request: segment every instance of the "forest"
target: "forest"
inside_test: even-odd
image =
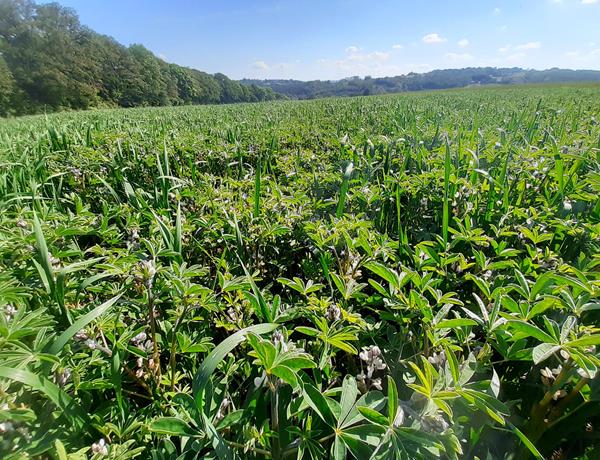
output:
[[[243,85],[219,73],[212,75],[193,69],[165,62],[141,45],[123,46],[110,37],[99,34],[82,25],[75,12],[56,3],[36,4],[29,0],[0,0],[0,116],[25,114],[73,109],[86,109],[96,107],[127,107],[219,103],[252,102],[275,99],[277,95],[270,90],[252,85]]]
[[[292,99],[312,99],[321,97],[342,96],[358,96],[415,91],[446,89],[487,85],[532,84],[576,82],[591,82],[600,80],[600,71],[588,70],[577,70],[554,68],[546,70],[529,70],[520,68],[468,67],[470,68],[433,70],[425,73],[416,73],[412,72],[404,75],[376,78],[368,76],[363,78],[356,76],[334,81],[324,80],[303,81],[288,79],[261,80],[249,79],[240,80],[246,85],[267,88]]]

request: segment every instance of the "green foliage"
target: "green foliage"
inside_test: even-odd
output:
[[[71,109],[83,109],[102,106],[120,106],[124,107],[243,102],[252,102],[275,99],[276,95],[272,91],[252,85],[243,85],[220,74],[212,76],[196,70],[166,63],[141,45],[136,44],[126,48],[110,38],[96,33],[81,25],[75,12],[56,3],[37,4],[30,0],[1,0],[0,5],[0,116]]]
[[[0,128],[0,458],[15,458],[290,459],[413,459],[594,457],[600,410],[600,274],[600,160],[599,87],[499,88],[349,99],[153,109],[111,109],[7,119]],[[213,87],[198,84],[187,71],[157,61],[140,45],[127,50],[114,44],[103,51],[121,66],[138,65],[153,81],[113,81],[104,89],[124,105],[136,105],[151,96],[151,104],[219,97],[224,77]],[[78,27],[59,7],[18,2],[25,18],[48,18]],[[233,85],[226,90],[231,101],[249,96]],[[73,88],[59,74],[52,87]]]

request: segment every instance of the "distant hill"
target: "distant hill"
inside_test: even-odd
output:
[[[165,62],[141,45],[123,46],[110,37],[101,35],[80,24],[76,13],[55,3],[38,5],[30,0],[0,0],[0,115],[20,114],[67,109],[82,109],[101,106],[119,106],[123,107],[263,101],[279,97],[269,89],[251,85],[243,85],[220,74],[210,75],[200,71]]]
[[[472,68],[437,70],[425,73],[412,73],[398,76],[377,78],[367,77],[363,78],[355,77],[334,81],[265,80],[247,79],[239,81],[243,84],[267,88],[293,99],[308,99],[332,96],[353,96],[425,90],[457,88],[475,85],[567,82],[600,81],[600,71],[590,70],[574,70],[554,68],[542,71],[513,68],[476,67]]]

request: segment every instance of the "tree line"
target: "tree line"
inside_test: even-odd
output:
[[[355,96],[426,90],[444,89],[493,84],[551,83],[581,81],[600,81],[600,71],[586,70],[574,70],[553,68],[546,70],[529,70],[518,68],[473,67],[471,68],[434,70],[426,73],[411,73],[399,76],[375,78],[369,77],[352,77],[334,81],[328,80],[301,81],[297,80],[261,80],[245,79],[240,81],[245,84],[267,88],[293,99],[309,99],[333,96]]]
[[[110,37],[99,34],[80,24],[76,11],[56,3],[37,4],[30,0],[0,0],[0,116],[15,115],[67,109],[85,109],[95,107],[124,107],[268,101],[279,97],[272,90],[254,85],[244,85],[221,74],[212,75],[193,69],[165,62],[140,44],[125,47]]]

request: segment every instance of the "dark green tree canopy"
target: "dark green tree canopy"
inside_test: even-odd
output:
[[[271,91],[253,85],[249,86],[231,80],[220,73],[214,76],[195,70],[164,62],[143,46],[136,44],[126,48],[110,37],[98,34],[81,24],[74,10],[55,3],[39,5],[30,0],[0,0],[0,115],[19,114],[66,109],[83,109],[101,106],[120,106],[124,107],[214,103],[249,102],[274,99],[278,96]]]

